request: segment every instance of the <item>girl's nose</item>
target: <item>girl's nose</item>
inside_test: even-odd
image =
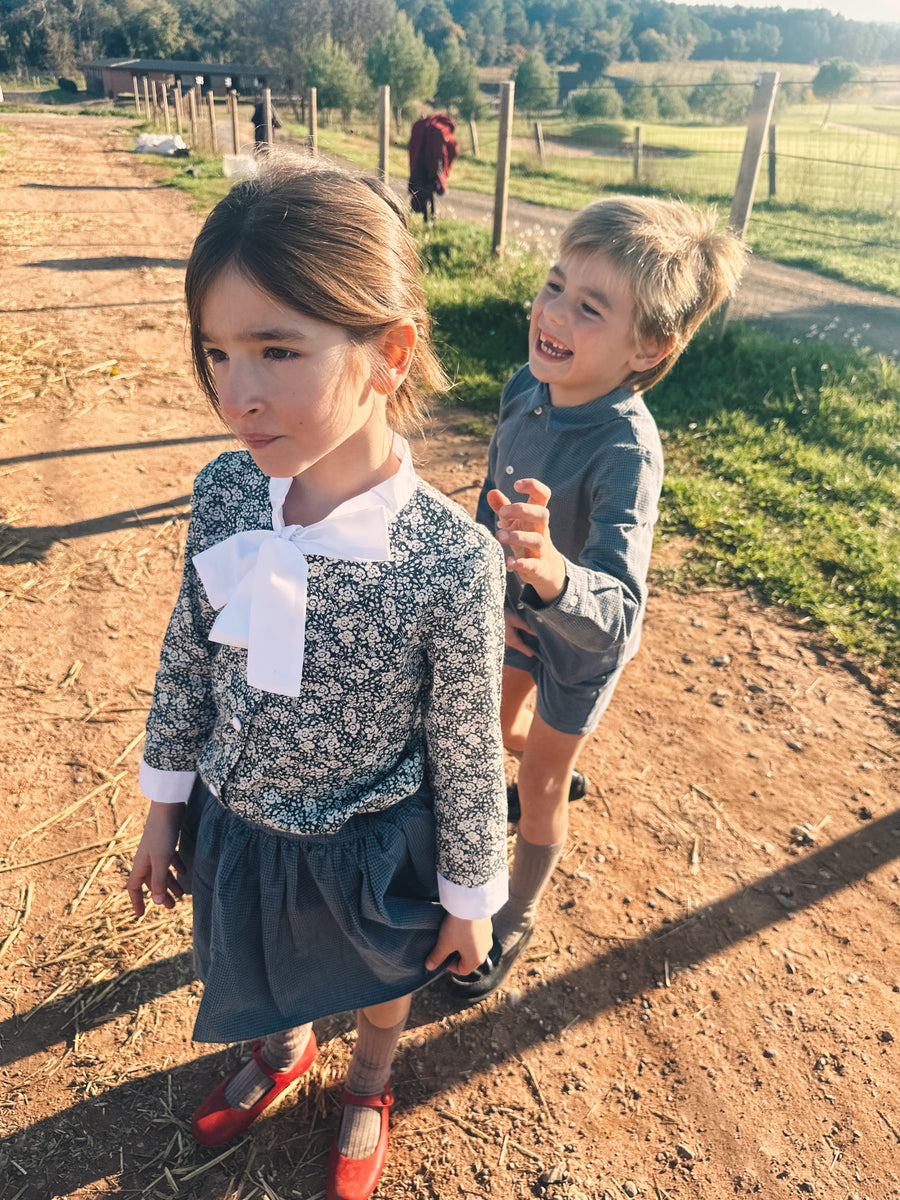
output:
[[[215,376],[219,407],[223,415],[230,421],[239,420],[255,413],[261,406],[261,399],[252,370],[231,361],[218,365]]]

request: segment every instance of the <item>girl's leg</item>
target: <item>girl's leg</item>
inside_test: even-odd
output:
[[[373,1096],[382,1092],[390,1077],[391,1066],[399,1038],[407,1022],[412,997],[406,996],[396,1000],[357,1010],[357,1040],[348,1069],[346,1090],[356,1096]],[[349,1158],[358,1159],[366,1158],[375,1151],[381,1132],[381,1115],[378,1109],[344,1104],[337,1140],[339,1153]]]
[[[262,1038],[261,1056],[269,1067],[280,1073],[288,1071],[299,1061],[307,1047],[311,1032],[311,1023],[298,1026]],[[250,1108],[274,1087],[273,1080],[260,1067],[252,1057],[228,1082],[225,1091],[225,1098],[230,1107],[243,1110]]]
[[[348,1071],[347,1086],[342,1099],[341,1122],[330,1153],[326,1176],[326,1200],[368,1200],[377,1186],[383,1167],[387,1148],[389,1113],[393,1099],[389,1084],[391,1065],[398,1040],[407,1020],[411,997],[406,996],[393,1001],[357,1010],[358,1037]]]
[[[221,1082],[206,1098],[193,1114],[191,1128],[194,1139],[204,1146],[218,1146],[243,1133],[270,1104],[309,1069],[316,1055],[316,1042],[310,1025],[306,1024],[264,1037],[254,1044],[251,1059],[233,1076]]]

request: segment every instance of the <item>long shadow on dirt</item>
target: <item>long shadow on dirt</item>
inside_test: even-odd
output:
[[[644,938],[625,942],[529,994],[529,1014],[505,1034],[485,1006],[474,1020],[448,1028],[415,1052],[415,1064],[400,1055],[395,1074],[409,1103],[426,1103],[448,1087],[447,1074],[431,1076],[428,1059],[451,1037],[460,1079],[499,1062],[512,1061],[528,1048],[557,1035],[571,1025],[664,985],[666,969],[683,971],[862,880],[870,873],[900,857],[900,811],[895,812],[666,926],[665,922]],[[121,1189],[145,1190],[166,1164],[159,1148],[177,1134],[188,1139],[186,1119],[211,1085],[237,1061],[234,1048],[98,1092],[7,1140],[9,1157],[40,1158],[40,1168],[31,1167],[15,1194],[19,1200],[40,1200],[69,1193],[114,1173]],[[188,982],[190,957],[185,953],[124,975],[121,989],[109,993],[106,1012],[93,1020],[95,1027]],[[69,1037],[59,1009],[47,1007],[31,1023],[27,1012],[0,1023],[1,1064],[9,1064]],[[298,1116],[287,1107],[253,1129],[235,1149],[234,1167],[238,1170],[262,1140],[272,1150],[298,1138]],[[411,1025],[430,1024],[459,1009],[437,982],[415,997]],[[178,1167],[179,1182],[210,1164],[218,1152],[198,1149]],[[324,1105],[318,1103],[303,1131],[307,1140],[326,1136],[332,1117],[319,1121]],[[315,1023],[321,1042],[350,1026],[341,1016]],[[68,1012],[79,997],[75,992],[61,999]],[[147,1140],[134,1136],[136,1125],[147,1129]],[[102,1105],[106,1124],[97,1125],[96,1110]],[[443,1079],[440,1089],[429,1086],[429,1076]],[[322,1172],[318,1142],[313,1169]]]

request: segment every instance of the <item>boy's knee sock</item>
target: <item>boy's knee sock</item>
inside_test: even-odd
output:
[[[346,1089],[358,1096],[375,1095],[381,1091],[390,1077],[391,1067],[398,1040],[406,1025],[407,1018],[388,1028],[380,1028],[371,1023],[361,1009],[357,1011],[358,1036],[348,1069]],[[377,1144],[381,1127],[381,1114],[379,1110],[350,1105],[344,1105],[337,1141],[339,1153],[349,1158],[366,1158],[373,1152]]]
[[[539,900],[551,877],[565,844],[561,842],[554,845],[537,845],[526,841],[519,832],[516,838],[508,901],[493,918],[494,935],[500,942],[505,953],[534,921]]]
[[[300,1058],[306,1048],[311,1031],[311,1024],[307,1024],[266,1036],[262,1040],[261,1055],[266,1062],[274,1071],[283,1072],[289,1070]],[[225,1090],[225,1100],[231,1107],[243,1110],[249,1109],[261,1099],[273,1086],[272,1079],[262,1071],[252,1057],[228,1083]]]

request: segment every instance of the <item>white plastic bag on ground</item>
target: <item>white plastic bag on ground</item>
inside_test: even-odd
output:
[[[153,153],[168,156],[173,156],[179,151],[187,151],[187,145],[179,135],[142,133],[137,136],[134,152],[147,153]]]
[[[258,173],[258,163],[254,156],[247,154],[224,154],[222,162],[223,175],[227,178],[241,179],[255,177]]]

